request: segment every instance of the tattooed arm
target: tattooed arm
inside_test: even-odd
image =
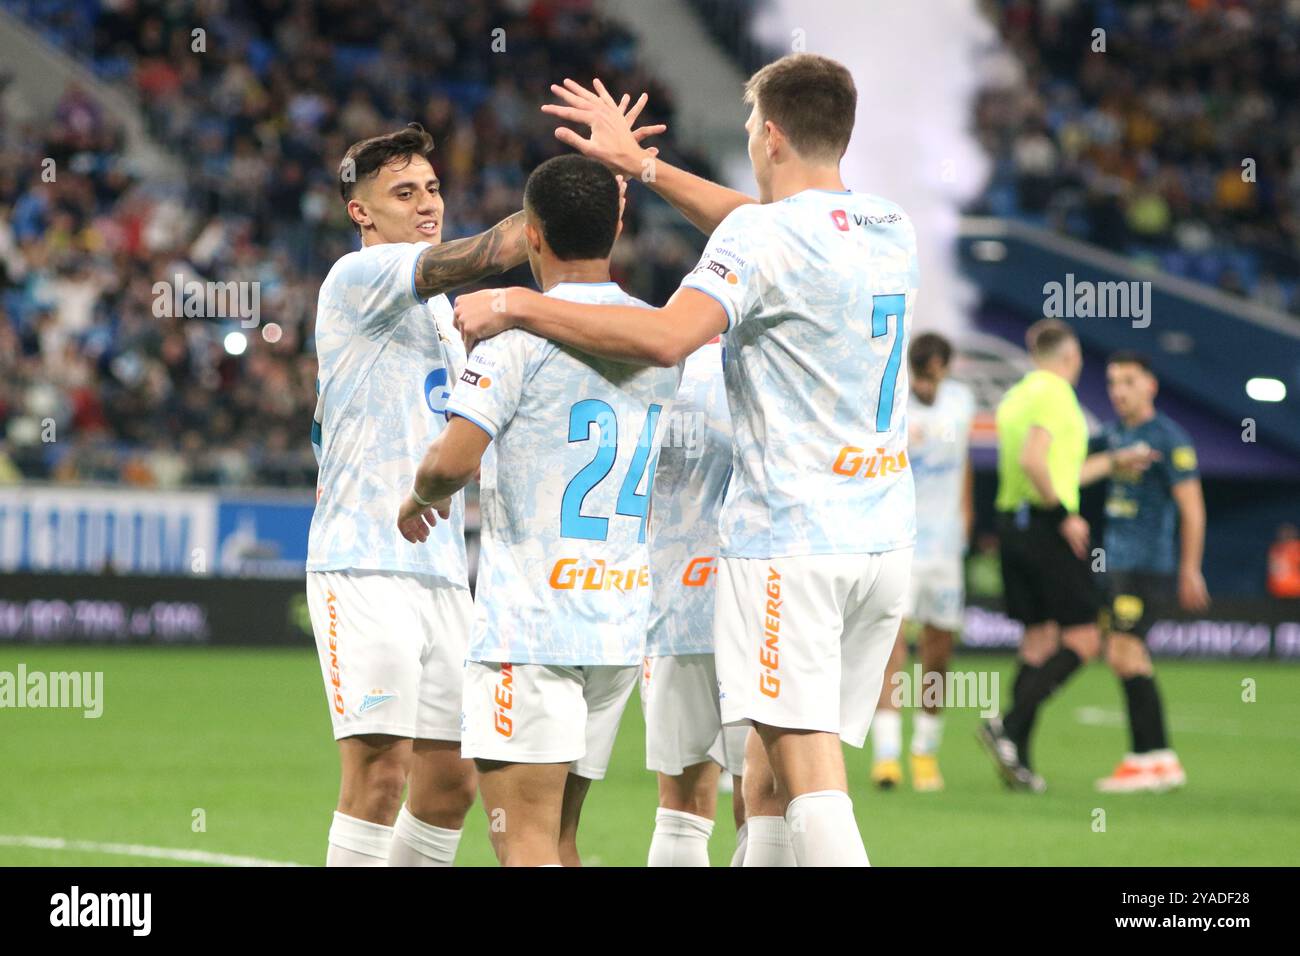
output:
[[[503,220],[489,230],[472,237],[439,244],[425,249],[418,259],[415,272],[415,288],[421,299],[427,299],[492,275],[501,273],[527,260],[523,230],[524,213],[520,211]]]

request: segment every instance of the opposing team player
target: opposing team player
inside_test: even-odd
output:
[[[463,754],[477,760],[494,848],[503,865],[579,865],[575,832],[589,783],[604,776],[622,712],[640,671],[650,608],[650,579],[646,524],[661,430],[680,380],[680,370],[633,366],[592,358],[520,330],[477,346],[447,405],[451,422],[425,455],[397,524],[408,541],[428,541],[439,534],[448,502],[481,468],[483,531],[474,630],[467,658],[463,707]],[[620,189],[612,173],[597,162],[575,155],[548,160],[531,173],[524,192],[529,263],[546,297],[574,309],[576,301],[628,306],[629,322],[642,322],[648,308],[610,281],[609,256],[619,228]]]
[[[1107,391],[1119,420],[1106,426],[1098,442],[1105,450],[1089,456],[1084,466],[1084,483],[1109,476],[1104,543],[1107,568],[1103,576],[1109,601],[1106,658],[1125,691],[1132,747],[1111,775],[1096,783],[1101,792],[1161,791],[1184,785],[1187,776],[1176,754],[1169,746],[1162,705],[1145,639],[1153,622],[1176,602],[1186,611],[1206,610],[1209,599],[1201,569],[1205,530],[1205,504],[1197,470],[1196,452],[1187,433],[1153,405],[1159,385],[1145,356],[1134,352],[1120,352],[1108,358]],[[1139,447],[1148,451],[1151,461],[1145,469],[1116,467],[1118,452]]]
[[[720,555],[715,616],[716,659],[723,722],[753,724],[777,784],[772,796],[784,809],[794,856],[800,865],[866,865],[867,857],[848,794],[841,741],[863,746],[901,618],[914,535],[914,491],[906,448],[907,342],[918,282],[915,230],[904,212],[886,199],[846,191],[838,169],[853,128],[857,94],[851,76],[841,64],[814,54],[795,54],[763,67],[747,84],[749,149],[761,203],[658,163],[646,179],[698,225],[716,224],[700,263],[663,308],[644,313],[611,306],[570,307],[524,289],[460,297],[456,321],[470,344],[515,325],[594,355],[670,367],[725,331],[727,395],[733,423],[733,475],[720,518]],[[603,85],[595,93],[566,83],[566,106],[549,106],[551,113],[592,127],[592,138],[560,136],[626,172],[641,173],[646,163]],[[747,761],[748,856],[756,848]]]
[[[942,736],[943,679],[948,670],[954,638],[961,625],[964,597],[962,557],[973,525],[973,474],[969,458],[969,436],[975,408],[974,395],[967,386],[948,377],[953,349],[947,339],[935,333],[923,333],[914,339],[909,351],[911,398],[908,409],[909,453],[915,484],[917,508],[916,540],[905,618],[922,626],[917,645],[923,680],[911,685],[917,698],[910,752],[910,775],[915,791],[939,791],[944,787],[937,756]],[[873,756],[872,780],[885,790],[900,783],[902,738],[897,675],[907,663],[907,644],[900,628],[872,726]]]
[[[721,341],[714,339],[689,356],[659,458],[652,506],[651,545],[652,607],[641,696],[645,712],[647,768],[658,773],[659,807],[648,859],[648,866],[709,866],[707,847],[714,825],[720,770],[739,778],[743,770],[746,728],[722,727],[714,655],[713,628],[718,546],[718,516],[731,471],[731,426],[724,384]],[[736,786],[733,808],[739,833],[736,859],[743,859],[745,835],[741,786]]]
[[[418,456],[444,426],[443,407],[465,359],[444,291],[517,265],[525,259],[521,213],[472,238],[440,244],[445,209],[438,178],[431,164],[432,138],[415,123],[401,131],[355,143],[340,164],[340,190],[363,247],[337,261],[321,286],[315,332],[319,366],[319,399],[312,439],[320,458],[317,503],[310,530],[307,569],[308,600],[342,772],[339,800],[329,835],[328,866],[451,865],[475,788],[473,766],[459,755],[462,662],[473,612],[467,578],[462,499],[457,496],[433,546],[423,548],[404,542],[391,517],[406,495]]]

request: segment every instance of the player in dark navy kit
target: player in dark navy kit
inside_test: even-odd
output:
[[[1108,605],[1102,621],[1108,631],[1106,655],[1110,667],[1124,685],[1133,747],[1110,776],[1096,783],[1101,792],[1159,791],[1183,785],[1186,775],[1168,741],[1162,707],[1144,638],[1154,621],[1177,603],[1186,611],[1203,611],[1210,603],[1201,570],[1205,525],[1205,510],[1195,451],[1187,432],[1154,408],[1158,384],[1145,357],[1132,351],[1111,355],[1107,367],[1107,391],[1119,420],[1105,427],[1083,469],[1082,484],[1109,477],[1104,540]],[[1115,451],[1147,450],[1147,467],[1140,469],[1116,467]]]

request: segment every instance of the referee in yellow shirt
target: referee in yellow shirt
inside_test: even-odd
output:
[[[1007,392],[997,411],[999,487],[996,502],[1007,615],[1024,624],[1019,670],[1013,684],[1012,707],[1001,721],[995,718],[981,724],[980,736],[1009,787],[1041,793],[1046,784],[1029,766],[1029,741],[1038,707],[1082,665],[1099,654],[1100,638],[1097,617],[1102,603],[1088,564],[1089,525],[1078,513],[1081,469],[1086,458],[1088,440],[1086,422],[1074,390],[1082,367],[1082,353],[1078,340],[1066,324],[1049,318],[1032,325],[1026,339],[1035,368]]]

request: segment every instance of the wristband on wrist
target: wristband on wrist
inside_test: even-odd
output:
[[[425,508],[429,507],[434,503],[430,500],[426,500],[421,497],[413,484],[412,488],[410,493],[412,497],[421,507]]]
[[[1063,504],[1059,503],[1056,507],[1048,511],[1051,516],[1054,523],[1058,525],[1068,517],[1070,513]]]

